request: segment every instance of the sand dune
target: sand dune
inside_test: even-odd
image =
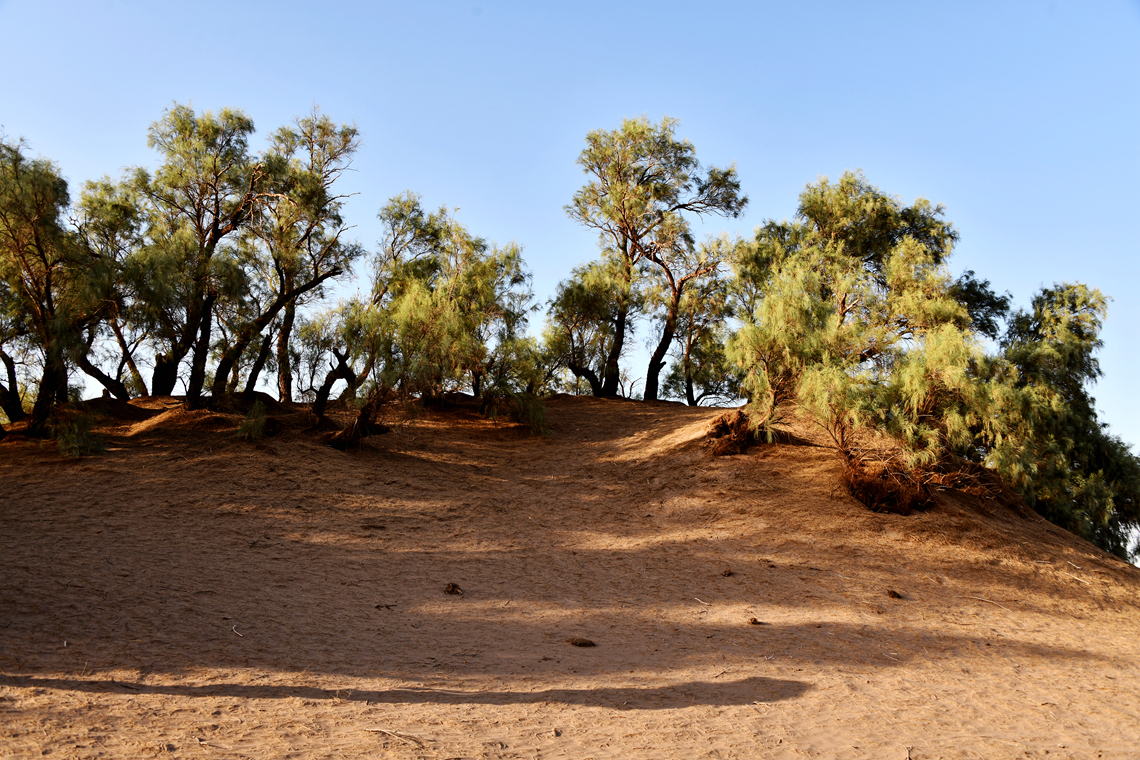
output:
[[[104,422],[109,452],[75,461],[13,436],[0,445],[0,752],[13,757],[422,758],[1136,758],[1140,753],[1140,571],[1035,518],[952,492],[910,517],[872,513],[837,488],[837,457],[824,446],[772,445],[731,457],[712,457],[703,433],[717,410],[560,396],[549,403],[550,438],[458,410],[427,412],[400,430],[344,455],[296,428],[252,444],[234,435],[240,416],[165,409]]]

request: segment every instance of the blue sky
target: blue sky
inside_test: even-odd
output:
[[[1133,336],[1140,323],[1140,237],[1133,228],[1140,214],[1140,2],[822,3],[513,3],[503,2],[249,3],[37,2],[0,0],[1,126],[9,138],[26,137],[33,151],[57,162],[77,193],[83,181],[155,161],[146,144],[146,129],[173,101],[204,109],[239,106],[253,118],[263,136],[316,105],[336,120],[356,123],[365,140],[345,187],[356,194],[347,211],[359,241],[371,247],[379,236],[374,215],[389,196],[413,188],[430,205],[459,206],[458,219],[482,237],[523,244],[537,294],[544,300],[575,264],[596,256],[595,237],[566,218],[563,208],[584,179],[575,161],[590,129],[615,129],[625,117],[672,115],[705,164],[735,163],[751,204],[741,220],[715,220],[703,230],[747,234],[765,218],[788,218],[805,183],[860,168],[870,182],[908,202],[919,196],[944,205],[962,235],[951,268],[973,269],[1024,306],[1039,287],[1062,281],[1087,281],[1113,298],[1100,357],[1105,376],[1093,391],[1105,418],[1126,441],[1140,444],[1140,413],[1130,391],[1140,374]]]

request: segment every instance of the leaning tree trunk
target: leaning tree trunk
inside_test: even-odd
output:
[[[342,354],[335,350],[333,352],[339,362],[326,376],[325,380],[317,391],[315,400],[311,406],[311,412],[318,417],[323,417],[331,390],[336,381],[342,379],[352,385],[356,380],[357,375],[347,363],[347,354]]]
[[[594,396],[599,397],[603,395],[602,390],[602,384],[597,375],[590,367],[567,362],[567,366],[575,376],[577,378],[583,378],[587,380],[591,388],[591,392]]]
[[[12,423],[24,418],[27,414],[23,409],[19,391],[19,386],[15,362],[7,353],[0,349],[0,361],[4,364],[7,376],[7,387],[0,383],[0,408]]]
[[[134,359],[133,354],[123,334],[117,319],[112,319],[110,323],[123,357],[123,361],[130,370],[133,381],[144,396],[148,394],[147,387]]]
[[[130,401],[130,394],[126,387],[119,379],[110,377],[91,362],[89,356],[85,353],[79,357],[76,363],[79,368],[88,375],[96,380],[113,395],[121,401]]]
[[[272,345],[273,333],[268,333],[263,340],[258,355],[253,364],[250,371],[245,388],[247,394],[253,392],[256,388],[256,384],[260,374],[267,362]]]
[[[659,390],[659,375],[665,364],[665,358],[674,336],[673,320],[671,318],[666,320],[662,336],[649,361],[645,385],[644,400],[649,401],[658,400]]]
[[[328,279],[339,274],[342,270],[335,268],[296,288],[279,294],[264,312],[238,332],[233,343],[220,358],[212,393],[217,396],[225,392],[225,377],[236,364],[247,347],[276,317],[278,313],[288,305],[295,303],[296,299],[318,286]]]

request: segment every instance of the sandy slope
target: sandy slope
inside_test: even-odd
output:
[[[835,488],[835,456],[820,446],[775,446],[737,457],[710,457],[701,436],[714,411],[675,406],[561,397],[549,405],[554,434],[545,440],[462,413],[434,413],[347,456],[294,432],[251,445],[234,437],[237,418],[175,410],[110,429],[111,452],[75,462],[10,438],[0,451],[0,755],[74,757],[712,758],[801,757],[905,758],[1140,757],[1140,572],[1039,521],[950,497],[912,517],[872,514]],[[572,647],[570,637],[588,637],[596,647]]]

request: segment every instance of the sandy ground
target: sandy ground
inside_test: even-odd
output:
[[[239,418],[172,410],[108,427],[109,453],[76,461],[12,438],[0,445],[0,755],[7,757],[378,758],[1137,758],[1140,746],[1140,572],[1045,523],[952,495],[912,516],[873,514],[836,488],[836,456],[823,447],[780,445],[729,457],[711,457],[702,434],[716,411],[671,405],[560,397],[549,404],[553,433],[545,439],[462,412],[433,412],[353,453],[340,453],[297,431],[249,444],[233,433]]]

